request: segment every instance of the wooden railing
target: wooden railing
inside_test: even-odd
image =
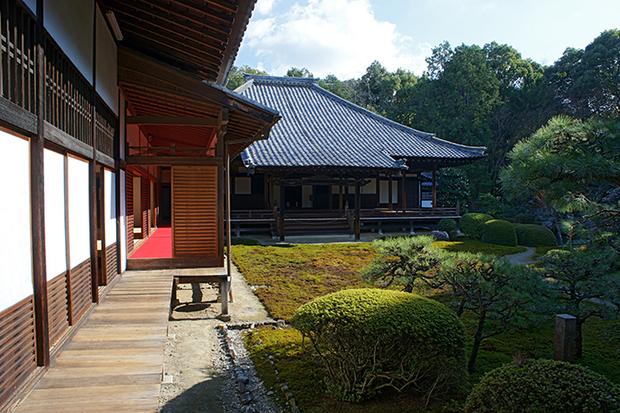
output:
[[[47,36],[45,47],[46,96],[46,107],[45,120],[59,129],[86,144],[92,146],[92,97],[90,93],[94,93],[90,84],[82,75],[56,44]]]
[[[37,22],[31,12],[14,0],[5,0],[0,3],[0,97],[33,115],[37,115],[36,83],[37,79]],[[48,34],[44,41],[45,74],[45,105],[44,120],[70,136],[88,145],[93,147],[93,106],[95,90]],[[95,122],[97,137],[96,149],[110,157],[114,157],[117,137],[118,119],[97,95]]]
[[[0,95],[9,101],[34,114],[36,110],[35,84],[36,78],[35,71],[36,41],[36,22],[29,11],[17,5],[15,1],[2,1],[0,7]]]

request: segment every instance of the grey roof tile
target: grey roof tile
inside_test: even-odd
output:
[[[445,159],[466,161],[478,159],[484,156],[485,147],[472,147],[456,144],[436,137],[432,134],[406,127],[353,104],[321,88],[317,79],[246,75],[246,83],[235,91],[261,104],[278,110],[283,117],[272,129],[268,140],[255,142],[242,153],[244,163],[257,167],[330,167],[403,169],[401,158]]]

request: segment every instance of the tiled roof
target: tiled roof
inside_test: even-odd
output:
[[[256,167],[334,167],[357,168],[404,169],[402,158],[435,159],[468,163],[484,156],[485,148],[459,145],[437,138],[432,134],[406,127],[355,105],[321,88],[318,84],[318,79],[246,75],[246,83],[235,92],[279,111],[283,117],[272,129],[268,140],[255,142],[241,154],[245,165]]]

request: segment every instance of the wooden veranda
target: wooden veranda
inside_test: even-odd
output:
[[[359,240],[361,231],[376,231],[379,235],[383,235],[383,229],[396,228],[408,230],[410,235],[415,235],[415,228],[436,225],[439,220],[446,218],[460,220],[460,208],[415,208],[395,210],[385,209],[347,209],[342,213],[330,211],[283,211],[277,207],[272,210],[242,210],[232,211],[230,222],[235,236],[240,237],[242,233],[253,232],[270,232],[273,237],[284,241],[286,235],[311,234],[342,234],[347,233]]]
[[[133,412],[157,412],[165,343],[173,280],[173,276],[167,271],[127,271],[90,316],[85,325],[80,329],[33,390],[17,407],[15,412]]]

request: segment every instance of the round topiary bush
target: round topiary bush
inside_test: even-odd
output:
[[[449,218],[443,218],[445,219],[441,219],[438,223],[437,230],[440,231],[444,231],[448,233],[457,229],[457,224],[456,220]]]
[[[518,245],[533,247],[544,246],[557,246],[556,238],[552,231],[548,228],[534,224],[521,224],[516,226],[515,227],[515,231]]]
[[[515,219],[517,223],[524,224],[534,224],[535,222],[535,216],[534,214],[530,214],[522,213],[523,214],[519,214],[515,215]]]
[[[465,340],[464,326],[455,313],[439,302],[410,293],[378,289],[357,289],[337,292],[321,297],[300,307],[291,322],[304,336],[309,338],[327,370],[327,390],[338,399],[346,401],[359,401],[367,398],[383,388],[390,387],[400,391],[407,387],[415,389],[428,396],[435,391],[448,386],[458,386],[466,379],[464,346]]]
[[[482,227],[484,223],[490,220],[493,220],[493,217],[487,214],[475,213],[467,213],[462,216],[460,223],[460,229],[464,234],[473,239],[481,239],[482,233]]]
[[[517,246],[517,238],[513,224],[504,220],[492,220],[486,222],[483,226],[483,228],[481,240],[486,243],[498,245],[513,246]]]
[[[561,412],[620,413],[620,390],[606,378],[582,366],[559,361],[545,360],[535,360],[522,365],[511,364],[498,368],[486,374],[468,396],[465,407],[466,413],[511,413],[516,412],[539,413]]]

